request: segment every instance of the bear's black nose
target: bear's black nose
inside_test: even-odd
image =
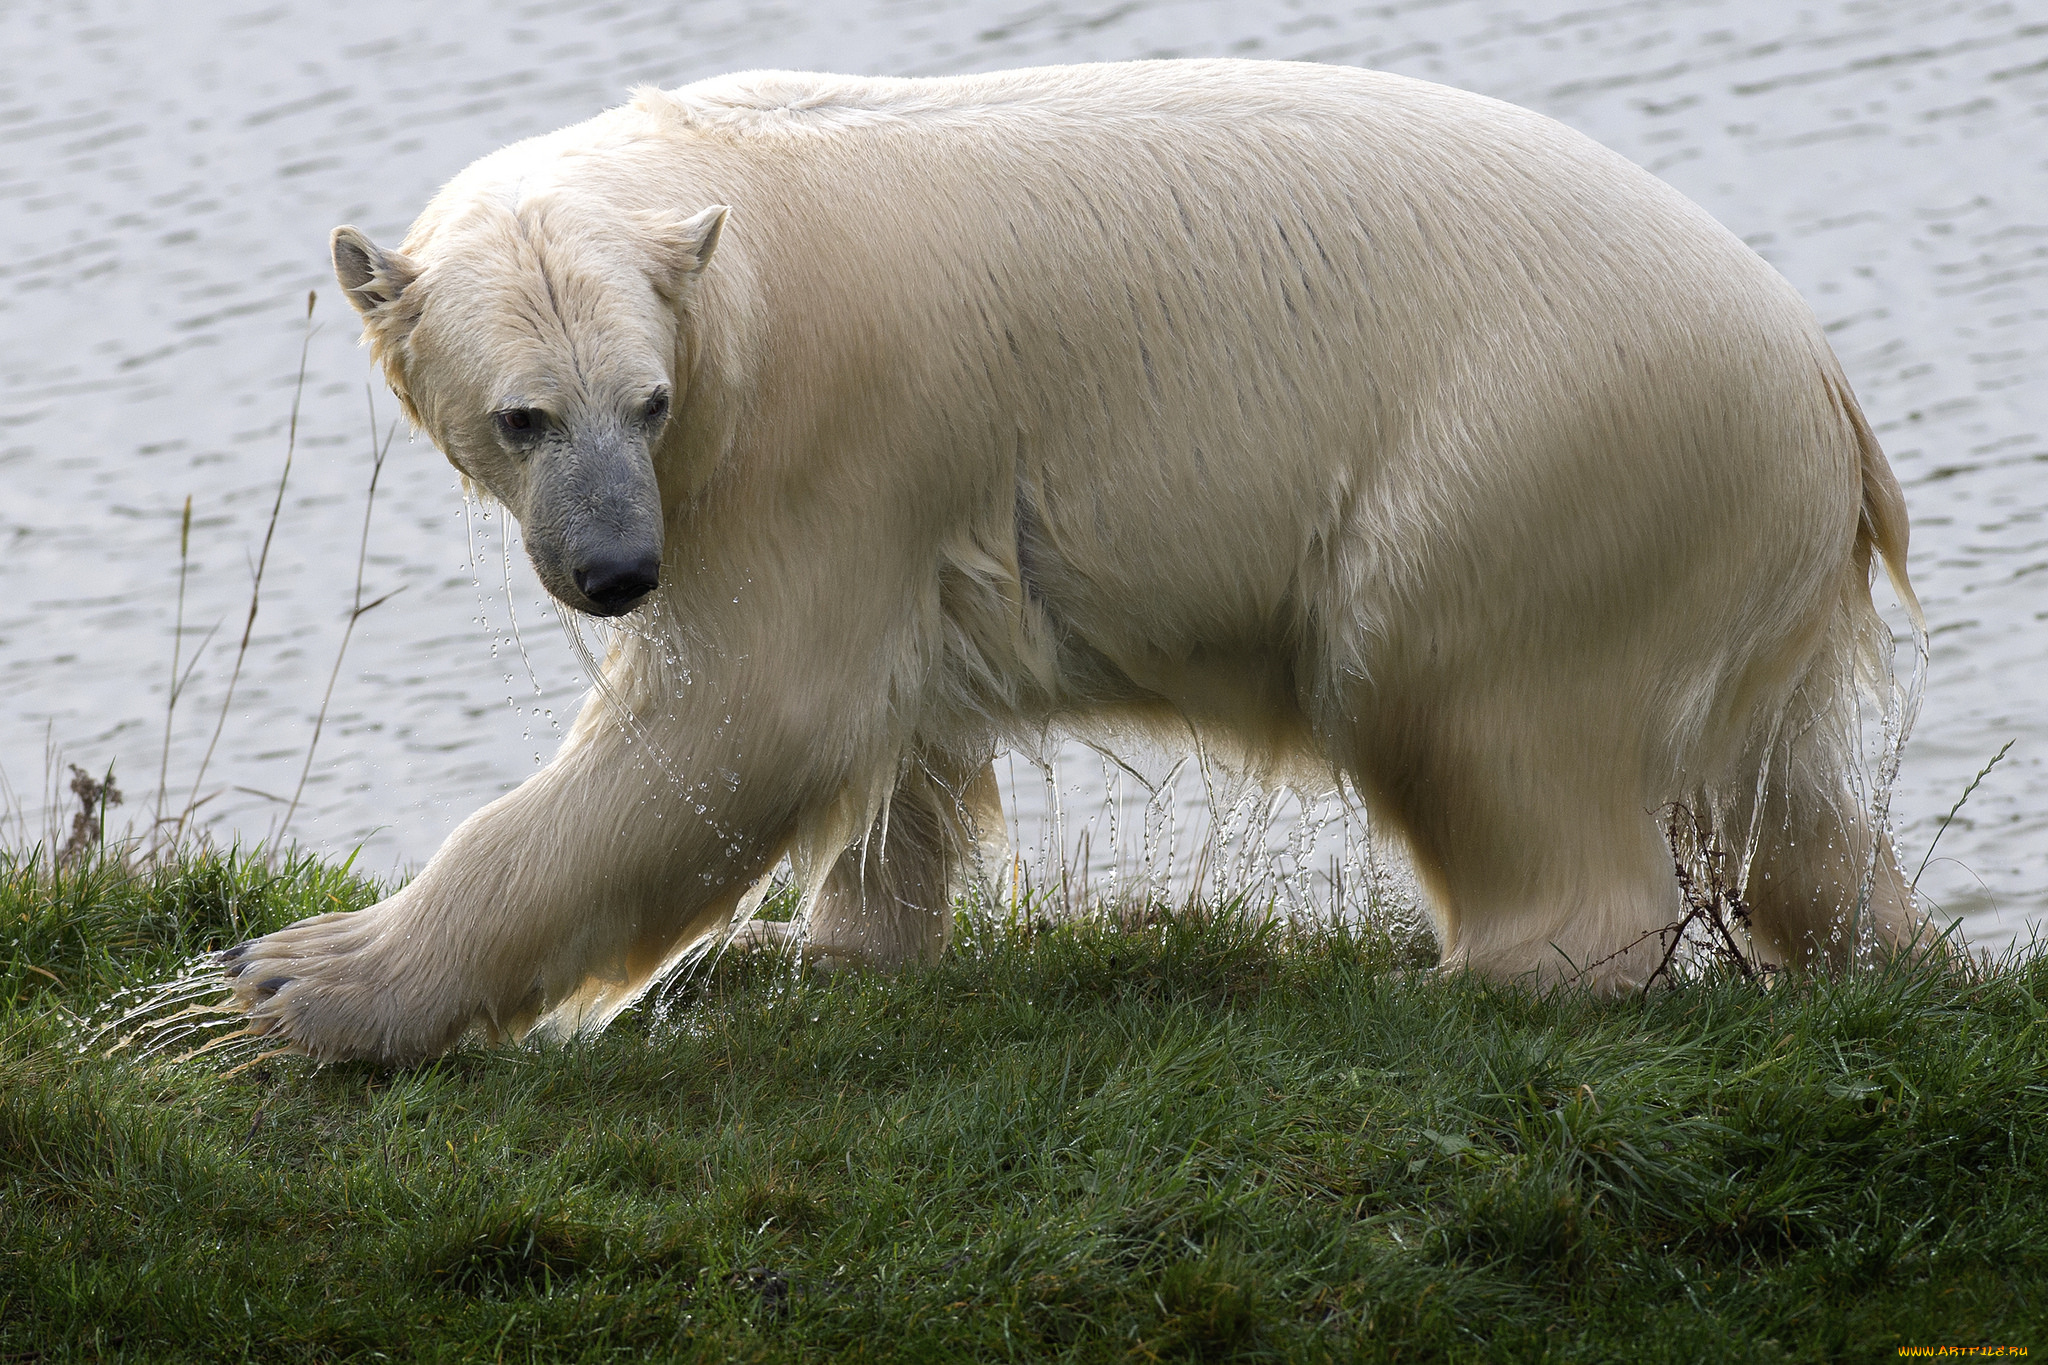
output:
[[[644,596],[658,586],[660,561],[658,555],[600,557],[574,570],[573,579],[579,591],[596,605],[601,615],[619,615],[629,610]]]

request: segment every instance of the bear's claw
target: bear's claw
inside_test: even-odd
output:
[[[403,901],[359,911],[313,917],[271,934],[223,948],[212,955],[215,977],[228,987],[225,1007],[241,1015],[247,1036],[264,1038],[324,1062],[356,1058],[393,1066],[446,1050],[469,1022],[474,1010],[411,994],[412,979],[388,966],[383,930],[388,916],[408,913]]]

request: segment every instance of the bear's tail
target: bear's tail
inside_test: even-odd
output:
[[[1925,648],[1926,622],[1907,570],[1909,524],[1902,489],[1844,377],[1832,367],[1828,367],[1827,384],[1834,403],[1855,434],[1860,453],[1862,505],[1856,544],[1856,559],[1867,583],[1873,552],[1881,558],[1894,593],[1908,615],[1917,641]]]

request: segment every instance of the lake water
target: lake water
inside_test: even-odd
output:
[[[1914,523],[1912,568],[1933,632],[1925,701],[1893,802],[1909,868],[1973,776],[2008,739],[2014,744],[1943,837],[1921,886],[1979,942],[1996,946],[2048,922],[2048,71],[2048,7],[1927,0],[1634,0],[1630,2],[1095,0],[1091,3],[552,4],[21,2],[0,7],[0,752],[15,839],[46,829],[61,759],[115,772],[130,814],[149,814],[163,757],[184,502],[192,499],[184,657],[220,622],[178,704],[167,759],[173,809],[186,801],[221,708],[287,443],[309,291],[318,289],[295,450],[246,661],[201,793],[214,832],[254,839],[274,831],[295,788],[352,600],[374,432],[394,417],[327,270],[326,233],[342,221],[394,242],[437,185],[478,155],[616,104],[634,84],[672,85],[751,65],[916,75],[1145,56],[1240,55],[1362,64],[1455,84],[1545,111],[1621,151],[1699,200],[1788,276],[1819,311],[1906,488]],[[363,601],[398,591],[356,626],[290,835],[384,873],[419,864],[463,814],[520,781],[553,748],[582,688],[575,659],[499,518],[464,506],[447,463],[398,434],[369,531]],[[1132,778],[1105,809],[1101,761],[1071,749],[1055,756],[1064,827],[1046,834],[1047,783],[1027,761],[1004,765],[1040,868],[1107,866],[1174,822],[1180,858],[1201,841],[1203,784],[1188,777],[1151,805]],[[1292,855],[1305,868],[1331,856],[1328,830]]]

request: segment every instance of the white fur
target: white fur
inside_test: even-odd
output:
[[[753,72],[661,93],[480,160],[440,192],[396,253],[338,232],[336,258],[395,389],[455,464],[525,517],[553,466],[508,454],[486,417],[511,396],[556,405],[577,432],[670,383],[674,414],[643,446],[659,487],[663,586],[633,613],[575,730],[546,770],[465,822],[411,885],[369,911],[314,919],[250,945],[235,967],[251,1018],[318,1057],[412,1058],[446,1048],[469,1026],[600,1025],[680,952],[718,930],[785,852],[811,881],[811,949],[886,964],[942,950],[959,875],[1000,822],[987,760],[1003,741],[1053,725],[1192,730],[1267,776],[1346,774],[1414,854],[1450,964],[1501,977],[1617,988],[1644,980],[1681,903],[1656,812],[1686,801],[1745,862],[1759,948],[1788,963],[1840,965],[1851,914],[1895,945],[1914,932],[1909,897],[1852,789],[1857,668],[1883,689],[1890,646],[1868,596],[1874,550],[1908,605],[1903,501],[1812,315],[1787,284],[1706,214],[1644,171],[1551,120],[1474,95],[1385,74],[1306,65],[1205,61],[1050,68],[925,81]]]

